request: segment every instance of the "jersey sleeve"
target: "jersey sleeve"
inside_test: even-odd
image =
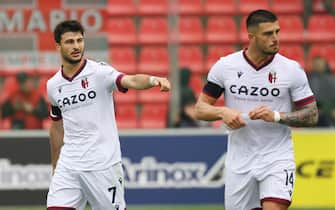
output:
[[[315,98],[313,93],[309,85],[308,80],[306,74],[302,68],[297,64],[297,69],[294,74],[293,77],[291,88],[291,93],[292,99],[294,103],[297,107],[300,107],[306,105],[315,101]]]
[[[224,90],[223,73],[223,60],[222,58],[214,64],[210,70],[207,77],[207,83],[204,87],[203,89],[203,93],[207,95],[215,98],[219,98]]]
[[[118,71],[114,68],[104,63],[100,63],[102,70],[104,82],[109,92],[117,90],[123,92],[127,92],[128,90],[128,89],[123,87],[121,83],[121,80],[124,75],[124,74]]]
[[[52,120],[55,121],[62,119],[62,116],[61,111],[58,106],[57,103],[52,96],[53,89],[51,84],[49,83],[51,82],[47,82],[47,92],[48,98],[51,104],[50,103],[50,108],[49,115]]]

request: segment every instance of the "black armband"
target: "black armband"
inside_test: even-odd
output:
[[[60,111],[59,107],[55,106],[51,106],[50,116],[52,120],[56,121],[62,119],[62,118],[61,109]]]
[[[215,98],[219,98],[223,92],[224,90],[225,89],[216,84],[208,81],[206,85],[205,85],[203,89],[203,93],[205,93],[205,94]]]

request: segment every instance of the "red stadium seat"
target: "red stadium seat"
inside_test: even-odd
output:
[[[232,45],[220,45],[222,46],[214,45],[210,45],[208,48],[207,55],[205,59],[205,67],[208,72],[212,66],[217,62],[219,58],[228,54],[235,52],[234,46]]]
[[[312,5],[312,14],[327,14],[328,12],[326,6],[324,2],[326,0],[313,0],[311,1]],[[332,8],[335,8],[335,1],[330,1],[332,4]]]
[[[248,34],[247,30],[246,21],[247,17],[245,15],[242,19],[241,17],[240,24],[240,28],[238,36],[239,41],[241,44],[245,44],[248,43],[249,39],[248,38]]]
[[[15,74],[19,72],[19,71],[16,72],[12,74],[7,76],[4,84],[3,87],[4,92],[1,93],[1,97],[3,101],[4,100],[8,98],[6,97],[11,97],[9,96],[19,88],[18,85],[15,75]]]
[[[138,35],[138,40],[140,44],[166,44],[168,41],[168,25],[167,20],[166,18],[158,17],[146,17],[141,20],[140,29]]]
[[[307,29],[307,41],[310,42],[331,42],[335,41],[335,20],[334,16],[330,15],[311,15],[309,19]]]
[[[107,11],[109,15],[114,16],[120,16],[124,15],[127,16],[131,16],[136,14],[136,9],[135,5],[134,0],[108,0],[108,4]]]
[[[143,104],[142,109],[141,115],[139,119],[139,127],[142,128],[151,128],[153,129],[166,128],[167,122],[168,109],[168,105],[166,104]]]
[[[206,0],[204,6],[205,14],[210,15],[233,15],[237,13],[236,11],[236,7],[235,0]]]
[[[11,75],[10,74],[5,72],[2,70],[0,70],[0,77],[3,77],[3,79],[1,83],[0,84],[0,90],[1,94],[0,95],[0,108],[4,102],[9,98],[13,89],[17,88],[15,76]],[[1,118],[1,111],[0,113],[0,120]]]
[[[200,47],[194,46],[183,46],[179,48],[178,56],[179,66],[180,67],[188,67],[191,71],[191,72],[200,74],[203,73],[204,73],[204,65],[203,61],[204,61],[202,50]]]
[[[239,4],[237,4],[238,13],[243,14],[241,15],[246,15],[255,10],[262,9],[270,10],[270,5],[268,0],[239,0]]]
[[[197,96],[202,92],[203,86],[204,84],[203,79],[201,75],[193,75],[195,74],[191,75],[189,85],[194,92]]]
[[[137,128],[138,126],[137,118],[136,107],[134,104],[124,104],[120,105],[118,103],[115,107],[116,115],[116,119],[118,128],[122,129]]]
[[[128,74],[135,74],[136,72],[136,65],[135,52],[133,48],[129,47],[120,47],[116,48],[110,48],[109,53],[110,61],[111,65],[117,69],[119,71]]]
[[[11,128],[11,120],[9,118],[1,119],[0,117],[0,130],[10,130]]]
[[[279,49],[280,54],[281,54],[287,57],[296,61],[304,68],[305,68],[305,59],[303,46],[298,44],[286,44],[284,45],[280,45],[280,51]]]
[[[283,16],[279,17],[279,23],[281,28],[280,30],[279,37],[281,42],[286,42],[303,43],[304,41],[304,29],[303,22],[301,16],[295,16],[289,15],[291,16]]]
[[[200,15],[203,13],[203,9],[202,0],[178,0],[175,8],[173,7],[169,10],[172,12],[173,12],[177,13],[181,15]]]
[[[49,79],[52,77],[50,76],[43,75],[39,73],[35,73],[38,75],[39,79],[37,91],[43,96],[46,101],[49,101],[49,99],[47,95],[46,87],[48,79]]]
[[[134,23],[132,18],[131,18],[125,17],[127,18],[109,18],[108,23],[108,40],[109,44],[114,45],[132,45],[136,43],[136,31]]]
[[[207,29],[205,37],[206,42],[211,44],[215,43],[219,44],[226,43],[235,44],[237,41],[237,30],[236,25],[234,19],[228,16],[212,16],[214,17],[209,17],[208,20]]]
[[[144,15],[166,15],[168,12],[168,0],[138,0],[138,13],[143,16]]]
[[[161,92],[159,87],[155,87],[153,88],[141,91],[139,91],[138,96],[138,102],[141,103],[168,103],[170,99],[170,93],[168,92]]]
[[[137,95],[138,95],[136,90],[130,89],[125,93],[121,93],[123,92],[117,91],[113,92],[114,99],[116,104],[131,104],[135,105],[137,101]]]
[[[48,130],[51,128],[52,120],[53,119],[47,118],[45,119],[43,119],[42,126],[43,129]]]
[[[168,51],[166,47],[143,47],[141,50],[138,67],[138,71],[141,73],[145,73],[162,75],[167,76],[169,71],[169,60]]]
[[[293,15],[297,15],[302,14],[304,6],[303,4],[303,0],[272,0],[271,5],[271,10],[275,13],[279,15],[283,14],[287,15],[289,14]]]
[[[179,20],[178,28],[177,26],[173,31],[171,35],[172,36],[171,38],[173,42],[179,42],[183,44],[191,44],[202,43],[204,40],[204,33],[201,21],[199,17],[181,17]]]
[[[335,74],[335,47],[334,45],[329,43],[324,43],[326,44],[315,44],[310,47],[307,58],[308,58],[308,62],[307,64],[310,69],[313,58],[317,57],[321,57],[325,58],[328,62],[333,73],[334,72]]]

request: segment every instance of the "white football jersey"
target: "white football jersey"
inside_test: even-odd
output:
[[[312,102],[315,100],[311,90],[305,73],[298,63],[283,56],[278,53],[273,56],[268,62],[258,68],[255,67],[245,54],[245,51],[240,51],[221,58],[212,68],[208,75],[208,82],[213,83],[222,88],[224,93],[225,106],[238,110],[246,115],[253,109],[262,105],[266,105],[275,111],[284,112],[292,112],[292,102],[297,106],[302,106]],[[234,170],[241,173],[246,172],[255,167],[262,167],[262,165],[267,165],[273,161],[293,159],[293,146],[290,127],[282,124],[248,119],[245,127],[229,132],[228,145],[227,164]],[[216,95],[204,89],[204,93],[211,96]]]
[[[103,63],[98,63],[90,60],[86,60],[76,74],[71,78],[66,77],[61,68],[47,83],[47,91],[49,99],[53,105],[50,114],[53,120],[63,119],[64,135],[64,143],[57,164],[60,164],[69,169],[80,170],[102,170],[107,168],[116,163],[121,161],[121,155],[119,137],[115,120],[114,107],[112,91],[117,90],[124,92],[128,91],[120,85],[120,81],[123,75],[112,67]]]

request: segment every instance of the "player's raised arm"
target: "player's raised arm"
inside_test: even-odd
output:
[[[63,121],[61,120],[57,120],[59,121],[52,121],[52,123],[49,131],[50,139],[50,147],[51,157],[52,171],[52,175],[54,172],[59,156],[61,148],[63,145],[64,130],[63,129]]]
[[[160,86],[160,90],[163,91],[169,91],[171,87],[170,83],[168,79],[164,77],[160,77],[152,76],[144,74],[136,74],[134,75],[127,75],[123,76],[121,80],[121,84],[124,88],[137,89],[137,90],[146,89],[157,86]]]

